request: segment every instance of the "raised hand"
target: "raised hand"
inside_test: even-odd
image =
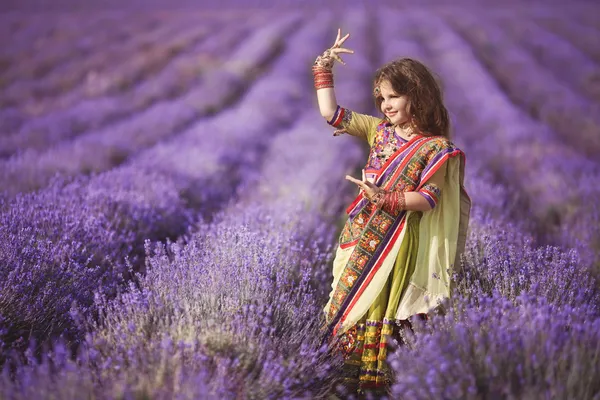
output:
[[[370,200],[377,194],[382,191],[379,187],[365,178],[363,180],[359,180],[349,175],[346,175],[346,180],[355,183],[364,194],[366,198]]]
[[[355,51],[340,47],[349,37],[351,35],[348,33],[343,37],[341,37],[341,30],[342,29],[338,28],[338,33],[334,45],[330,49],[331,57],[345,66],[345,63],[337,53],[348,53],[352,54]]]
[[[328,70],[332,69],[334,62],[334,60],[339,62],[345,66],[345,63],[337,53],[353,53],[355,51],[340,47],[347,40],[350,35],[349,33],[342,37],[341,36],[341,29],[338,29],[338,33],[335,42],[332,47],[328,49],[320,56],[315,60],[315,65],[322,67]]]

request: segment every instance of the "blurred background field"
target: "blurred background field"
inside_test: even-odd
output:
[[[456,277],[458,291],[445,316],[436,316],[390,358],[396,377],[391,398],[600,398],[600,39],[600,7],[592,2],[419,2],[233,2],[84,2],[5,1],[0,8],[0,366],[0,398],[192,398],[347,398],[339,379],[340,360],[320,347],[321,310],[330,291],[332,258],[345,208],[356,192],[343,176],[358,173],[366,160],[367,146],[348,136],[334,137],[317,108],[310,67],[316,56],[333,43],[338,27],[352,34],[346,45],[355,52],[334,70],[339,105],[374,115],[370,81],[377,67],[398,57],[416,57],[438,74],[452,121],[452,140],[467,154],[466,188],[474,202],[463,268]]]

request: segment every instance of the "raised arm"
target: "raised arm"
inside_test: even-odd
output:
[[[320,113],[329,122],[333,117],[336,111],[337,107],[337,102],[334,89],[333,87],[329,88],[325,88],[317,89],[317,95]]]
[[[334,61],[337,61],[344,65],[346,64],[337,53],[354,53],[354,51],[340,47],[350,35],[349,33],[342,37],[340,28],[338,32],[335,42],[332,47],[328,49],[321,55],[317,58],[313,67],[313,72],[315,79],[315,87],[317,91],[318,104],[321,115],[328,121],[332,120],[337,108],[337,102],[333,85],[333,69]]]

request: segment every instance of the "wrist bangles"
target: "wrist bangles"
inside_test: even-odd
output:
[[[314,85],[317,90],[323,88],[333,88],[333,75],[332,70],[334,61],[331,55],[330,49],[327,49],[323,54],[317,57],[312,68],[314,79]]]
[[[313,66],[312,69],[313,70],[314,82],[315,87],[317,90],[323,88],[334,88],[333,79],[333,74],[331,70],[328,70],[322,67],[317,66]]]
[[[380,190],[368,200],[379,208],[385,209],[385,211],[394,214],[406,209],[406,204],[405,193],[402,191],[390,191]]]

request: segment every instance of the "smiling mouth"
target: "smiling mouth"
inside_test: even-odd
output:
[[[394,115],[398,112],[389,112],[387,113],[385,114],[387,115]]]

